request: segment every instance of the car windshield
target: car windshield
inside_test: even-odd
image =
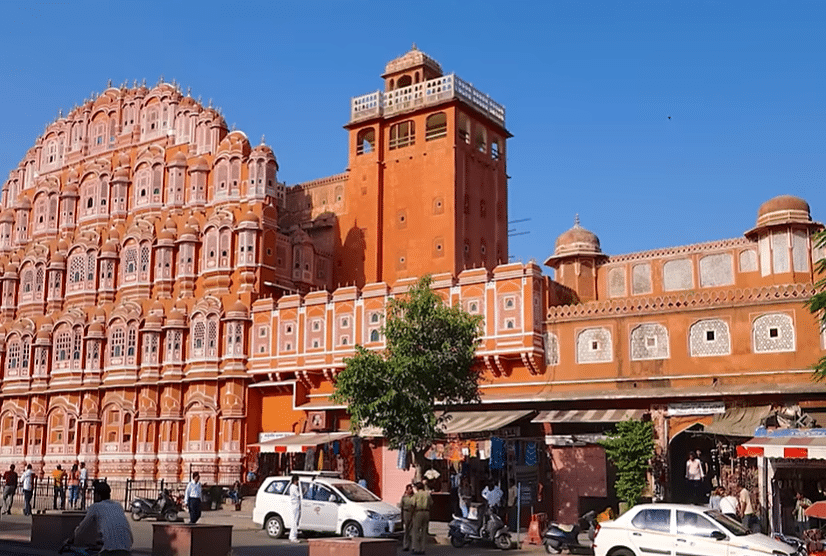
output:
[[[745,536],[751,534],[751,531],[743,527],[741,523],[725,515],[718,510],[710,510],[703,512],[735,536]]]
[[[355,483],[331,483],[344,497],[353,502],[375,502],[381,500],[376,495],[366,489]]]

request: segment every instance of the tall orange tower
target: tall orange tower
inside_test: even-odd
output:
[[[511,136],[505,127],[505,108],[454,74],[444,75],[439,64],[414,46],[407,54],[388,63],[383,77],[385,89],[352,99],[349,124],[349,176],[344,209],[339,215],[340,248],[336,255],[335,281],[340,284],[393,283],[398,279],[436,273],[457,274],[466,268],[485,267],[489,269],[508,260],[506,141]]]

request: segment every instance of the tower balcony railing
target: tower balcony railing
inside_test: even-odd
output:
[[[505,107],[454,74],[444,76],[390,91],[377,91],[351,99],[351,123],[374,117],[385,116],[440,103],[450,99],[460,99],[472,106],[504,127],[505,123]]]

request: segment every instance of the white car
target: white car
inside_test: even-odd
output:
[[[348,537],[377,537],[391,535],[402,530],[400,510],[394,506],[384,502],[374,494],[356,483],[318,473],[298,474],[303,497],[299,530],[336,533]],[[253,522],[264,527],[271,538],[279,538],[293,526],[288,491],[290,476],[264,478],[257,493],[253,513]]]
[[[751,533],[739,523],[718,511],[699,506],[679,504],[641,504],[632,508],[615,520],[601,523],[597,529],[593,544],[595,556],[647,556],[656,555],[679,556],[747,556],[764,555],[781,556],[800,556],[806,554],[786,544],[759,533]]]

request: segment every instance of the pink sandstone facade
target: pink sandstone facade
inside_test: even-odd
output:
[[[604,454],[593,438],[623,415],[647,415],[656,423],[658,452],[670,466],[665,490],[677,491],[687,429],[698,434],[736,409],[797,405],[812,413],[826,406],[826,389],[811,381],[809,368],[826,350],[826,338],[803,304],[813,293],[815,251],[810,236],[822,226],[812,220],[807,202],[783,195],[760,206],[756,227],[737,239],[617,256],[605,256],[595,235],[577,224],[559,237],[546,264],[554,270],[551,279],[534,263],[507,264],[507,185],[505,109],[416,49],[386,65],[383,90],[352,99],[348,125],[349,157],[345,172],[285,189],[277,180],[278,165],[269,146],[253,146],[241,131],[229,131],[222,116],[171,85],[111,88],[47,127],[3,186],[0,220],[0,466],[26,462],[45,469],[80,458],[100,476],[181,479],[196,465],[211,483],[239,479],[265,435],[348,430],[347,409],[330,403],[335,377],[358,344],[381,350],[384,304],[422,274],[433,274],[435,289],[446,299],[485,317],[478,357],[484,405],[452,411],[516,415],[519,438],[539,440],[547,461],[527,470],[546,494],[538,506],[569,522],[587,499],[612,499]],[[378,432],[369,442],[375,467],[370,486],[387,499],[395,499],[405,478]],[[487,437],[511,421],[488,420]]]

